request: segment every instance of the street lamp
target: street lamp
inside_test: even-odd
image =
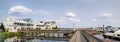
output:
[[[75,27],[75,23],[73,23],[73,27],[74,31],[76,30]]]

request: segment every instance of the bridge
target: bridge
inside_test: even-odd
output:
[[[84,30],[76,29],[78,30],[71,30],[73,29],[69,30],[41,30],[35,29],[37,30],[19,30],[19,32],[24,33],[24,36],[20,37],[17,38],[21,38],[25,40],[26,39],[39,39],[44,40],[42,39],[51,40],[58,40],[63,41],[76,42],[103,42],[103,41],[97,38],[92,35],[91,35]]]

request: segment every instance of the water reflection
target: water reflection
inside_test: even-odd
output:
[[[51,40],[46,40],[34,39],[19,39],[16,37],[12,37],[14,38],[9,38],[4,40],[4,42],[69,42],[67,41],[63,41]]]

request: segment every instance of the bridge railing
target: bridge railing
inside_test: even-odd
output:
[[[97,38],[92,35],[91,35],[85,31],[81,31],[81,33],[87,41],[88,42],[105,42],[102,40]]]

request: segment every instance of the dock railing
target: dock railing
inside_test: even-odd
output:
[[[85,39],[86,37],[87,42],[104,42],[104,41],[98,38],[97,38],[94,36],[90,34],[85,31],[81,31],[81,33],[84,37]]]

